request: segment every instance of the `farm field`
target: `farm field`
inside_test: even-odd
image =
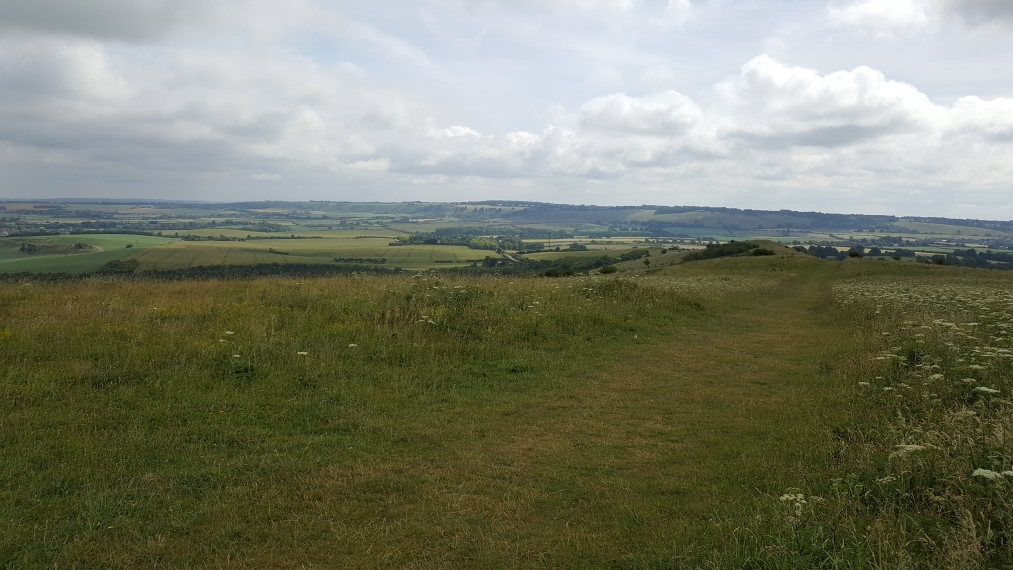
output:
[[[1013,323],[1009,273],[857,259],[836,263],[788,255],[724,258],[617,276],[545,278],[350,275],[330,278],[160,282],[110,277],[0,288],[0,508],[0,560],[6,567],[339,568],[744,568],[886,567],[989,568],[1009,564],[1011,445],[999,436],[1008,411],[1010,340],[1003,334]]]
[[[682,249],[699,248],[713,242],[771,240],[791,245],[891,250],[897,247],[920,252],[919,261],[1010,269],[1013,259],[1002,254],[1013,249],[1013,224],[999,221],[830,214],[811,212],[740,210],[728,208],[645,206],[608,207],[524,202],[438,203],[270,202],[208,203],[108,201],[83,199],[79,201],[1,202],[0,207],[0,273],[183,270],[199,267],[203,276],[221,266],[219,273],[338,272],[361,267],[401,268],[412,271],[476,265],[476,272],[568,274],[596,269],[573,252],[520,259],[510,253],[539,247],[567,249],[574,242],[599,252],[633,247],[678,245]],[[19,239],[67,236],[92,236],[98,234],[144,235],[203,242],[172,245],[169,249],[146,247],[116,255],[111,248],[60,251],[47,247],[19,251]],[[317,244],[281,242],[287,238],[317,238]],[[394,251],[388,244],[400,241],[415,244],[409,249]],[[470,245],[474,252],[454,249]],[[105,268],[112,261],[128,261]],[[331,269],[306,265],[331,265]]]
[[[252,265],[270,263],[290,264],[321,263],[333,264],[335,258],[346,260],[366,260],[387,259],[382,265],[407,269],[425,269],[435,266],[465,265],[475,260],[480,260],[491,252],[483,252],[462,246],[426,245],[388,246],[388,238],[324,238],[320,239],[259,239],[242,242],[216,241],[179,242],[168,246],[149,250],[138,256],[140,270],[168,270],[199,266],[230,265]],[[364,265],[378,265],[375,261]]]
[[[148,249],[161,247],[174,243],[175,239],[150,236],[114,234],[90,234],[71,236],[50,236],[31,238],[0,238],[0,272],[10,273],[29,272],[56,272],[79,273],[95,271],[110,261],[128,259],[141,255]],[[83,253],[65,253],[29,255],[18,251],[23,243],[37,244],[42,247],[51,246],[61,247],[72,252],[74,243],[83,243],[93,248]]]

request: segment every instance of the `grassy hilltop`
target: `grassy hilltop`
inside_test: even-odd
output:
[[[0,563],[9,568],[987,568],[1013,564],[1013,440],[1009,436],[1013,311],[1011,273],[867,259],[827,262],[769,245],[773,255],[739,255],[671,265],[628,260],[617,273],[553,279],[509,276],[381,275],[165,282],[102,276],[67,282],[13,281],[0,286],[0,508]]]

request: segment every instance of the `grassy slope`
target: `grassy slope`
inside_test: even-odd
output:
[[[175,239],[140,235],[107,234],[55,236],[26,238],[3,238],[4,247],[0,247],[0,272],[10,273],[25,272],[57,273],[61,272],[76,273],[95,271],[109,261],[137,257],[146,251],[173,243]],[[69,244],[83,242],[98,249],[94,252],[63,255],[28,255],[18,252],[17,248],[23,240],[44,243]],[[132,247],[126,248],[129,243]]]
[[[713,543],[701,519],[717,512],[745,512],[740,498],[745,487],[774,492],[791,480],[792,466],[805,464],[798,418],[816,398],[810,392],[829,330],[819,318],[826,271],[807,261],[783,259],[779,269],[808,272],[795,278],[760,260],[730,260],[668,276],[648,277],[636,289],[612,288],[627,281],[589,281],[589,294],[546,280],[521,280],[511,285],[456,281],[461,287],[486,289],[475,314],[543,309],[557,323],[548,328],[520,316],[496,339],[467,331],[468,345],[452,342],[452,333],[411,332],[416,315],[407,314],[387,340],[353,316],[363,310],[373,319],[400,319],[404,295],[415,296],[418,311],[446,314],[458,305],[433,303],[430,283],[372,280],[367,287],[312,280],[304,290],[289,282],[146,285],[137,283],[51,286],[46,293],[8,293],[3,310],[19,356],[5,363],[5,503],[20,523],[6,529],[3,556],[19,565],[169,566],[234,567],[574,567],[653,564]],[[808,332],[793,343],[782,342],[802,327]],[[773,278],[750,276],[759,267]],[[68,300],[54,305],[48,294]]]
[[[966,238],[971,237],[1010,237],[1007,232],[982,228],[923,222],[919,222],[907,220],[902,220],[894,223],[897,228],[914,230],[922,234],[930,234],[950,237],[955,236]]]
[[[837,320],[829,302],[836,273],[915,271],[872,262],[834,264],[788,256],[720,259],[664,268],[653,275],[616,280],[362,278],[154,284],[105,282],[9,289],[0,296],[0,330],[10,326],[4,359],[0,504],[12,515],[1,523],[0,560],[14,567],[427,568],[658,568],[694,566],[726,548],[733,530],[749,525],[757,504],[825,471],[835,444],[827,427],[837,421],[845,363],[863,360],[875,337]]]

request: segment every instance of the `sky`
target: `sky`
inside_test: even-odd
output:
[[[0,0],[0,197],[17,199],[90,197],[224,201],[255,200],[422,201],[522,200],[599,205],[681,205],[994,219],[1013,219],[1013,0],[339,0]]]

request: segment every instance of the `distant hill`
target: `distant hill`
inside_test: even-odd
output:
[[[50,200],[0,202],[9,214],[24,213],[24,203],[36,204],[28,209],[54,218],[111,217],[142,207],[156,214],[161,211],[186,210],[193,215],[215,216],[244,219],[280,215],[294,219],[325,218],[340,215],[362,215],[375,216],[392,222],[475,223],[509,226],[540,225],[563,226],[574,228],[597,228],[603,231],[637,231],[657,235],[677,235],[688,230],[719,230],[723,232],[779,231],[781,237],[791,236],[791,232],[863,232],[1013,238],[1013,221],[857,214],[771,210],[742,209],[723,207],[650,205],[628,206],[606,206],[563,204],[507,200],[493,200],[466,202],[398,202],[256,201],[224,203],[186,201],[89,199]]]

